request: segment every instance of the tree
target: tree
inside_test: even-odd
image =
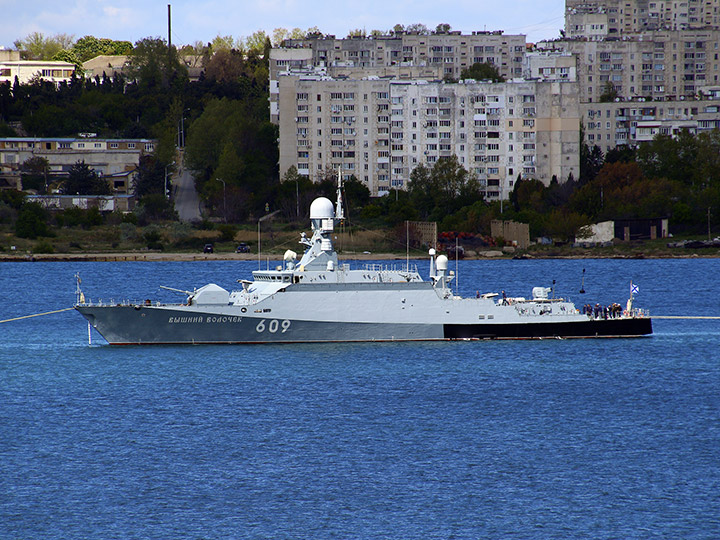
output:
[[[71,52],[78,58],[81,63],[101,55],[127,55],[131,54],[133,48],[131,43],[127,41],[116,41],[106,38],[99,38],[89,35],[78,39],[72,47]]]
[[[583,184],[593,180],[603,165],[605,160],[602,152],[599,146],[595,145],[590,149],[588,145],[583,142],[580,148],[580,180]]]
[[[208,101],[202,114],[193,122],[188,134],[185,156],[188,167],[195,171],[199,190],[207,201],[223,188],[214,178],[221,178],[226,182],[228,194],[232,185],[247,190],[247,203],[252,212],[263,207],[278,181],[277,164],[277,128],[269,123],[265,101],[262,108],[256,107],[256,103],[250,99],[243,101],[223,98]],[[257,100],[266,100],[264,93],[259,93]]]
[[[676,138],[666,135],[659,134],[651,142],[642,144],[637,151],[637,161],[646,177],[665,177],[690,184],[693,180],[693,173],[698,153],[698,144],[696,138],[686,130],[681,130]]]
[[[603,91],[599,99],[600,102],[611,102],[618,98],[619,94],[616,87],[609,81],[607,81],[603,89]]]
[[[132,185],[133,193],[139,200],[149,194],[164,194],[165,184],[165,166],[153,155],[146,154],[141,156]]]
[[[485,80],[490,80],[493,82],[504,82],[505,80],[499,72],[497,67],[488,63],[475,63],[469,68],[461,70],[461,78],[464,79]]]
[[[258,30],[246,39],[245,44],[246,49],[248,52],[252,51],[258,54],[264,54],[266,46],[266,44],[269,40],[269,38],[264,30]]]
[[[435,34],[445,34],[449,33],[451,29],[451,25],[447,23],[442,23],[437,25],[435,30]]]
[[[21,50],[22,58],[32,60],[49,60],[61,50],[70,48],[73,41],[73,36],[66,34],[57,34],[52,37],[47,37],[43,34],[39,32],[33,32],[24,38],[14,42],[15,49]]]
[[[408,34],[429,35],[430,33],[426,25],[419,23],[415,23],[407,26],[406,29],[406,33]]]
[[[289,32],[286,28],[279,27],[274,29],[272,33],[272,43],[274,47],[280,47],[284,41],[288,38]]]
[[[33,189],[43,193],[47,191],[49,167],[49,163],[47,159],[39,156],[35,156],[25,160],[22,166],[22,177],[23,189]]]
[[[460,163],[457,156],[453,156],[446,158],[440,158],[430,170],[421,164],[411,172],[408,190],[410,203],[416,208],[421,218],[436,221],[440,221],[444,216],[455,212],[464,206],[470,205],[482,198],[479,182]]]
[[[71,50],[65,49],[61,50],[52,57],[52,61],[60,61],[67,62],[71,63],[75,65],[76,72],[82,73],[82,62],[78,58]]]
[[[211,50],[215,52],[223,50],[229,51],[235,49],[241,51],[244,49],[243,44],[241,40],[236,41],[233,37],[229,35],[225,36],[221,36],[218,34],[212,41],[210,45]]]
[[[20,208],[15,226],[15,233],[18,237],[34,239],[40,236],[49,236],[50,232],[47,223],[47,212],[40,204],[33,202],[24,202]]]
[[[405,27],[401,24],[395,24],[393,28],[392,32],[396,34],[400,34],[404,33],[405,29]]]
[[[139,219],[139,223],[145,224],[160,220],[172,220],[177,218],[172,202],[165,197],[162,193],[153,193],[147,195],[140,200],[138,206],[135,211]]]
[[[224,82],[236,80],[247,74],[244,54],[234,49],[221,49],[214,53],[205,66],[205,74],[208,79]]]
[[[363,29],[357,28],[359,29],[354,29],[349,31],[347,38],[365,38],[366,36],[366,31],[363,27]]]
[[[62,183],[61,192],[68,195],[105,195],[111,193],[109,185],[99,177],[95,170],[91,169],[83,160],[77,162],[69,168],[68,178]]]
[[[146,38],[137,42],[130,56],[127,69],[129,77],[138,81],[142,87],[154,89],[159,88],[168,89],[175,80],[187,81],[187,68],[180,61],[175,46],[168,47],[164,40],[157,38]]]

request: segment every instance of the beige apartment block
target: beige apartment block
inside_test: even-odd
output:
[[[579,104],[574,83],[514,80],[506,83],[478,83],[474,81],[451,83],[378,78],[334,80],[326,76],[303,77],[281,76],[279,80],[280,175],[294,165],[300,173],[315,178],[323,171],[340,169],[346,179],[353,175],[365,183],[374,195],[381,195],[392,189],[405,189],[413,169],[421,164],[431,167],[442,157],[457,156],[460,163],[481,181],[488,199],[506,198],[518,177],[539,179],[548,185],[554,176],[562,182],[572,175],[577,178],[579,171]]]
[[[128,193],[131,188],[132,178],[142,155],[153,152],[157,141],[146,139],[100,139],[89,137],[77,138],[0,138],[0,167],[5,178],[19,177],[22,164],[29,158],[40,157],[48,160],[50,176],[61,177],[67,174],[68,170],[79,161],[83,161],[102,176],[107,178],[115,192]]]
[[[625,36],[623,40],[588,41],[580,40],[560,40],[539,44],[546,50],[562,50],[574,54],[577,58],[579,89],[581,102],[598,102],[611,84],[620,99],[636,99],[641,97],[656,100],[693,99],[701,96],[703,87],[720,85],[720,30],[688,30],[684,31],[659,31]]]
[[[522,73],[522,58],[526,44],[525,35],[506,35],[500,31],[465,34],[458,32],[424,35],[403,33],[381,36],[337,39],[333,36],[321,36],[310,39],[284,41],[285,49],[308,49],[312,51],[311,65],[325,68],[346,67],[372,68],[386,66],[442,67],[442,76],[458,79],[462,70],[476,63],[489,63],[495,65],[505,78],[519,77]]]
[[[577,58],[574,54],[564,51],[532,51],[525,54],[523,61],[523,78],[529,80],[556,81],[565,81],[576,82],[578,70],[577,65]]]
[[[438,80],[443,79],[459,79],[462,71],[476,63],[489,63],[496,66],[501,75],[508,79],[521,77],[523,72],[523,56],[526,46],[525,35],[504,35],[501,31],[464,34],[459,32],[425,35],[403,33],[380,36],[337,39],[333,36],[320,36],[302,40],[285,40],[283,48],[276,48],[271,51],[269,72],[271,121],[278,124],[278,80],[280,74],[327,76],[337,79],[344,78],[361,79],[367,77]]]
[[[566,0],[565,28],[566,38],[600,39],[618,37],[628,34],[660,30],[671,31],[716,28],[720,25],[720,0],[684,0],[679,2],[675,0]]]
[[[581,104],[585,134],[585,142],[591,146],[597,145],[604,153],[618,146],[636,146],[640,143],[651,141],[657,134],[676,136],[683,129],[695,134],[720,128],[720,92],[715,99],[663,101],[649,101],[637,100],[603,103],[585,103]]]

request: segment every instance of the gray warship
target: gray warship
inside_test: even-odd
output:
[[[193,291],[178,291],[187,294],[186,302],[176,304],[155,302],[92,303],[86,300],[78,285],[78,299],[75,308],[111,345],[180,344],[225,344],[452,340],[633,337],[652,334],[652,324],[648,313],[632,306],[632,293],[625,309],[602,313],[581,311],[569,300],[550,297],[550,287],[534,287],[531,298],[507,298],[496,293],[489,293],[470,298],[461,297],[452,292],[454,273],[448,270],[448,258],[429,249],[429,280],[423,280],[416,267],[408,263],[399,267],[371,264],[355,269],[340,263],[332,242],[332,233],[343,216],[342,191],[339,185],[336,204],[323,197],[314,200],[310,208],[312,237],[302,233],[300,242],[305,248],[301,259],[289,249],[276,269],[252,271],[253,280],[238,280],[241,286],[233,292],[211,283]]]

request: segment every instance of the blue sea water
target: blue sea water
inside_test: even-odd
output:
[[[392,539],[563,538],[719,538],[720,527],[720,320],[656,320],[653,337],[638,339],[300,345],[278,346],[108,347],[97,334],[89,347],[86,323],[76,312],[68,312],[0,324],[0,539],[133,538],[167,539],[292,538]],[[717,260],[536,260],[528,261],[460,261],[460,293],[505,291],[511,296],[530,296],[531,286],[556,284],[556,296],[571,297],[577,304],[625,302],[631,279],[641,287],[635,303],[657,315],[720,316]],[[0,265],[0,320],[68,307],[74,302],[74,273],[80,271],[86,296],[95,299],[180,299],[157,285],[188,289],[213,281],[229,289],[258,264],[249,262],[36,263]],[[578,294],[584,267],[586,295]],[[424,274],[427,261],[416,261]]]

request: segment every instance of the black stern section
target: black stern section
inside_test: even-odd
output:
[[[611,337],[638,337],[652,334],[652,323],[650,318],[627,318],[623,319],[592,319],[584,321],[570,322],[537,322],[502,324],[473,324],[469,325],[451,324],[444,324],[444,338],[449,339],[529,339],[552,338],[588,338]]]

